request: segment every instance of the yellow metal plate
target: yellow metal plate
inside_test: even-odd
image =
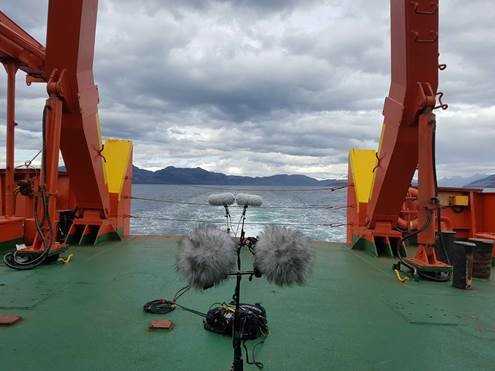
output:
[[[468,196],[460,195],[454,195],[456,196],[451,196],[450,201],[450,205],[455,206],[469,206],[469,198]]]
[[[351,172],[353,179],[354,186],[356,194],[356,199],[358,203],[368,203],[372,190],[374,175],[373,170],[377,164],[376,151],[371,149],[352,149],[349,154],[350,160]]]
[[[105,142],[104,148],[102,153],[105,158],[105,168],[109,193],[114,193],[121,194],[128,168],[131,165],[132,151],[133,146],[131,141],[127,140],[107,139]]]

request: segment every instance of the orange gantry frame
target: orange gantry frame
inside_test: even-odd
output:
[[[1,190],[2,216],[0,220],[0,243],[22,240],[28,245],[24,252],[41,252],[48,248],[56,255],[66,246],[66,242],[95,243],[105,238],[123,238],[129,234],[130,197],[132,174],[132,145],[131,141],[115,140],[102,141],[98,115],[99,94],[93,75],[93,66],[98,0],[49,0],[46,48],[0,11],[0,60],[6,68],[8,79],[7,110],[7,163],[5,171],[1,175]],[[48,98],[40,118],[43,141],[41,169],[14,169],[15,93],[15,75],[18,70],[25,71],[27,83],[46,83]],[[62,154],[66,170],[62,174],[59,170],[59,153]],[[62,213],[66,230],[62,232],[59,224]]]
[[[349,156],[348,219],[347,238],[348,244],[355,248],[365,248],[377,255],[396,255],[406,253],[402,243],[404,235],[416,230],[418,251],[415,257],[407,259],[418,268],[449,269],[445,263],[438,260],[435,252],[436,236],[439,225],[456,232],[459,237],[482,237],[495,239],[494,218],[486,212],[494,201],[495,195],[475,190],[438,189],[436,181],[435,160],[435,136],[436,118],[433,110],[448,108],[441,100],[443,94],[438,91],[438,72],[446,67],[439,63],[438,41],[439,37],[439,2],[428,0],[391,0],[391,84],[389,94],[385,101],[383,127],[378,151],[353,149]],[[418,175],[418,185],[415,190],[410,187],[416,170]],[[412,213],[414,218],[408,221],[403,218],[411,218]],[[457,204],[461,199],[468,201]]]

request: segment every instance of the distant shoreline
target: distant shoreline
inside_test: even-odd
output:
[[[211,172],[201,168],[178,168],[171,166],[155,171],[146,170],[133,166],[133,184],[161,184],[176,185],[209,186],[237,187],[241,186],[252,187],[317,187],[321,188],[330,187],[337,187],[348,183],[346,179],[331,179],[319,180],[308,176],[295,174],[279,174],[270,176],[258,177],[240,176]]]
[[[203,184],[197,183],[193,184],[189,183],[152,183],[134,182],[131,184],[138,185],[161,185],[194,186],[217,187],[258,187],[262,188],[271,187],[291,187],[298,188],[296,187],[303,188],[327,188],[338,187],[347,184],[347,180],[338,181],[337,179],[336,183],[341,182],[343,184],[327,185],[297,185],[265,184],[267,185],[261,184],[207,184],[201,183]]]

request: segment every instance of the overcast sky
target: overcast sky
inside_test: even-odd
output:
[[[135,165],[154,170],[170,165],[181,167],[202,167],[208,170],[243,175],[268,175],[278,173],[299,173],[321,178],[346,176],[347,151],[353,146],[376,148],[381,125],[383,104],[390,82],[389,0],[100,0],[95,62],[95,77],[100,93],[100,112],[103,135],[133,139],[135,144]],[[444,91],[449,110],[438,114],[437,155],[440,177],[495,172],[495,8],[492,0],[442,0],[441,5],[440,63],[448,63],[448,69],[441,73],[440,90]],[[44,98],[44,87],[25,87],[23,74],[19,74],[17,109],[17,156],[20,161],[32,156],[40,148],[40,123]],[[48,0],[2,0],[0,8],[44,43]],[[0,112],[2,123],[0,145],[4,144],[5,122],[5,99],[0,100]],[[0,95],[5,98],[5,74],[1,73]]]

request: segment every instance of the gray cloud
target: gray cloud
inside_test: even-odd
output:
[[[295,0],[266,1],[258,0],[205,1],[193,0],[107,0],[100,2],[95,65],[95,75],[101,95],[100,115],[105,136],[132,138],[136,142],[135,159],[137,165],[155,169],[169,165],[184,166],[201,166],[211,170],[250,175],[270,174],[282,172],[302,173],[319,177],[346,176],[346,153],[350,147],[376,147],[380,131],[382,105],[389,86],[389,0],[329,0],[325,1]],[[488,0],[471,0],[468,9],[462,0],[441,2],[441,60],[450,66],[441,76],[441,87],[451,108],[438,114],[438,158],[441,175],[449,176],[458,173],[493,172],[493,125],[495,121],[493,56],[495,48],[493,36],[495,11]],[[24,87],[19,75],[18,120],[20,124],[17,143],[19,161],[35,152],[39,146],[40,117],[44,99],[43,87]],[[47,1],[7,0],[1,8],[43,42],[45,35]],[[6,110],[0,104],[0,114],[3,118]]]

